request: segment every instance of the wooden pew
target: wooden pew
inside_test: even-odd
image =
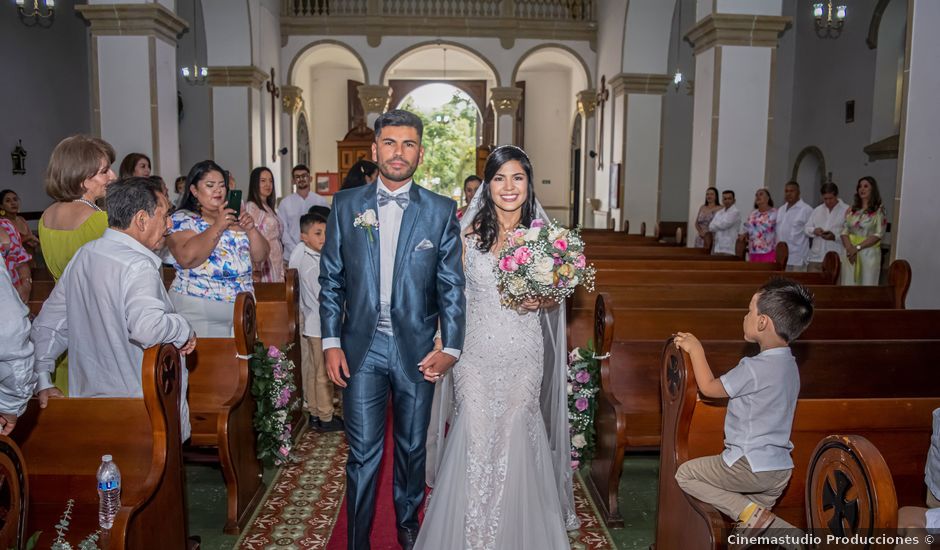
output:
[[[835,271],[821,272],[752,271],[712,270],[672,270],[668,269],[658,270],[600,270],[596,272],[595,285],[600,288],[610,285],[622,285],[651,283],[660,284],[685,284],[702,285],[725,284],[748,284],[760,286],[773,277],[786,277],[806,285],[832,285],[838,283],[838,267]]]
[[[794,445],[792,456],[795,466],[788,486],[774,508],[774,513],[793,525],[806,527],[806,504],[804,492],[808,464],[818,441],[831,433],[854,433],[869,439],[880,448],[893,450],[899,458],[891,464],[900,505],[923,503],[923,462],[930,444],[932,411],[940,405],[940,380],[925,359],[935,357],[940,350],[940,341],[845,341],[797,342],[791,345],[800,367],[801,387],[790,438]],[[719,453],[723,447],[723,426],[727,400],[700,400],[688,356],[677,350],[670,339],[664,348],[660,385],[663,407],[663,441],[660,464],[656,545],[659,549],[692,549],[724,547],[723,537],[731,523],[713,508],[686,496],[673,478],[679,465],[693,458]],[[741,342],[704,342],[710,365],[717,376],[724,374],[751,350]]]
[[[181,366],[178,351],[170,343],[146,350],[142,365],[143,398],[73,398],[51,399],[46,409],[40,409],[38,400],[32,399],[12,435],[20,447],[28,468],[29,500],[27,535],[39,530],[43,532],[37,548],[48,548],[55,536],[55,527],[70,497],[75,500],[68,538],[73,544],[98,529],[98,503],[96,475],[102,454],[111,454],[122,473],[122,506],[109,533],[99,541],[99,548],[151,550],[157,540],[160,548],[183,550],[186,546],[187,522],[179,411]]]
[[[751,297],[759,285],[749,284],[714,284],[706,286],[691,284],[607,284],[600,288],[615,300],[618,307],[727,308],[749,303]],[[821,285],[811,286],[818,307],[865,308],[903,308],[911,281],[910,264],[904,260],[895,260],[889,267],[888,285],[864,287],[845,287],[837,285]],[[592,309],[597,295],[579,287],[568,303],[571,310]]]
[[[26,532],[28,512],[28,478],[25,461],[17,444],[9,437],[0,435],[0,486],[4,491],[4,501],[2,523],[0,527],[0,548],[5,549],[24,550],[26,542],[30,535]]]
[[[237,534],[244,527],[263,494],[265,486],[261,478],[263,468],[257,457],[255,431],[253,425],[255,402],[250,390],[251,378],[247,356],[253,352],[256,335],[256,310],[254,297],[247,293],[240,293],[236,299],[234,315],[234,338],[199,338],[195,351],[186,360],[190,370],[189,385],[189,401],[192,430],[191,447],[209,451],[220,463],[227,490],[226,533]]]
[[[867,438],[857,435],[829,435],[817,444],[808,465],[804,492],[806,496],[806,526],[819,536],[833,532],[831,525],[839,525],[843,531],[837,536],[861,535],[867,537],[873,537],[898,527],[898,511],[897,496],[891,470],[883,454]],[[848,506],[832,506],[828,495],[839,495],[848,500]],[[887,451],[892,458],[912,459],[908,453],[899,453],[893,448]],[[923,467],[926,460],[925,456],[917,465]]]
[[[267,346],[273,345],[282,348],[292,345],[287,354],[295,366],[293,376],[298,395],[303,398],[303,386],[301,370],[301,352],[302,338],[299,323],[300,316],[299,312],[300,286],[297,269],[288,269],[285,273],[285,283],[254,283],[257,313],[258,339]],[[291,420],[292,430],[295,437],[299,434],[305,425],[306,417],[302,406],[292,413]]]

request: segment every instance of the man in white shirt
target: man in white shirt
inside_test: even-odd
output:
[[[5,268],[0,268],[0,309],[3,313],[0,317],[0,372],[0,433],[7,436],[13,431],[18,417],[25,411],[29,399],[33,394],[36,384],[36,377],[33,366],[34,347],[29,338],[30,333],[29,310],[23,302],[13,284],[10,274]],[[0,230],[0,251],[6,253],[11,241],[4,231]]]
[[[741,227],[741,215],[735,205],[736,200],[734,190],[724,190],[722,194],[722,204],[724,208],[716,212],[712,220],[709,224],[709,231],[713,233],[713,243],[712,254],[727,254],[734,255],[736,243]]]
[[[49,397],[62,397],[61,392],[53,386],[51,379],[57,357],[67,349],[69,368],[69,396],[74,397],[142,397],[142,362],[145,348],[164,343],[173,343],[185,356],[195,348],[196,336],[187,320],[175,313],[164,286],[160,271],[161,260],[153,251],[163,246],[165,232],[169,229],[168,201],[150,179],[134,177],[108,185],[107,196],[109,227],[101,237],[82,246],[72,258],[33,324],[32,337],[36,349],[35,362],[40,403],[44,408]],[[186,440],[190,433],[188,405],[184,397],[180,404],[182,438]],[[186,396],[187,379],[185,367],[182,371],[181,395]]]
[[[834,183],[828,182],[822,185],[821,191],[822,203],[814,209],[805,227],[804,233],[812,239],[812,243],[808,257],[808,271],[822,271],[822,260],[828,252],[833,251],[840,254],[843,248],[840,237],[849,205],[838,197],[838,186]]]
[[[287,196],[282,199],[278,207],[277,212],[283,230],[282,237],[285,258],[290,258],[293,251],[300,241],[300,229],[299,225],[301,216],[307,213],[312,206],[328,206],[328,202],[321,196],[310,190],[311,176],[309,168],[303,164],[299,164],[292,169],[292,182],[296,189],[296,193]]]
[[[805,271],[807,259],[809,252],[809,239],[805,232],[805,227],[812,213],[812,208],[806,203],[800,199],[800,185],[793,180],[785,184],[784,191],[785,204],[778,208],[776,220],[776,230],[778,241],[787,243],[789,251],[787,266],[787,271]]]

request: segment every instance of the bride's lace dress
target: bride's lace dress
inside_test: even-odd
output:
[[[476,248],[476,241],[467,239],[465,261],[467,317],[465,343],[461,358],[452,370],[455,386],[456,416],[448,434],[442,461],[416,547],[427,549],[547,550],[570,548],[552,469],[549,445],[539,399],[543,370],[543,338],[538,313],[521,314],[501,306],[494,273],[495,257]]]

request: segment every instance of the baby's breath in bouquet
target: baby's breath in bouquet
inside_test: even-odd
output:
[[[536,218],[528,228],[519,227],[510,234],[505,247],[501,250],[496,270],[497,281],[503,306],[515,308],[528,298],[549,299],[558,302],[571,296],[579,284],[593,292],[594,286],[595,268],[587,263],[579,229],[568,229],[554,222],[548,223]]]

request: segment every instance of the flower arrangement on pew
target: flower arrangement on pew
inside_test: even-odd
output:
[[[569,354],[568,385],[569,422],[571,439],[571,469],[577,469],[580,465],[593,457],[596,439],[594,420],[597,404],[596,396],[599,390],[599,362],[595,357],[593,347],[590,342],[586,348],[575,347]]]
[[[283,350],[273,346],[266,348],[261,343],[257,343],[249,363],[253,377],[251,391],[257,402],[253,422],[257,435],[257,457],[268,466],[279,466],[291,461],[292,439],[292,427],[289,421],[290,414],[299,407],[300,403],[294,382],[293,373],[296,365],[285,355],[290,346]]]
[[[595,268],[587,263],[584,253],[584,244],[578,228],[569,229],[552,222],[547,224],[540,219],[534,219],[529,228],[520,227],[512,232],[505,247],[501,250],[496,270],[496,276],[503,306],[515,308],[529,298],[545,299],[560,302],[573,294],[577,286],[582,285],[592,292],[594,287]]]

